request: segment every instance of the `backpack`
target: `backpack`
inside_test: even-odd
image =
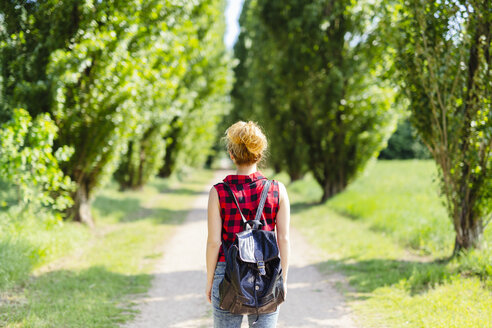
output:
[[[233,198],[241,216],[244,230],[236,234],[234,241],[228,249],[222,239],[226,265],[224,277],[219,286],[220,308],[234,314],[256,314],[258,319],[259,314],[271,313],[276,311],[278,305],[284,301],[284,294],[281,262],[275,232],[260,229],[266,222],[261,222],[263,209],[271,182],[267,180],[263,188],[255,219],[247,221],[242,213],[237,200],[230,187],[226,182],[222,182]]]

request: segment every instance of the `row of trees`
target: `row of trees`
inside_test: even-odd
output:
[[[228,119],[256,119],[266,128],[271,144],[269,160],[277,170],[286,170],[293,180],[310,171],[323,189],[322,202],[342,191],[385,145],[399,118],[408,116],[406,110],[410,112],[409,121],[438,164],[443,194],[456,231],[455,251],[479,245],[480,237],[492,213],[492,128],[490,58],[491,45],[492,7],[489,1],[459,1],[433,2],[417,0],[385,1],[317,0],[308,2],[300,0],[246,0],[240,20],[242,29],[234,50],[239,63],[235,68],[236,80],[232,91],[234,110]]]
[[[322,201],[342,191],[368,161],[375,156],[393,130],[396,123],[397,111],[390,106],[394,101],[395,93],[386,80],[381,78],[387,69],[379,61],[386,56],[385,50],[376,26],[369,28],[378,17],[377,8],[364,8],[354,1],[315,1],[308,3],[301,1],[272,1],[251,0],[245,2],[240,24],[244,27],[234,51],[240,62],[235,71],[237,80],[233,90],[235,113],[248,116],[252,115],[262,122],[268,132],[272,144],[270,160],[277,169],[285,169],[294,180],[310,170],[323,189]]]
[[[66,217],[92,224],[90,201],[98,187],[102,186],[113,174],[123,188],[138,188],[157,173],[165,177],[183,164],[198,165],[204,162],[216,137],[214,128],[227,110],[226,97],[231,80],[230,61],[223,44],[224,22],[223,16],[224,0],[176,1],[138,0],[112,1],[44,0],[40,1],[4,1],[0,3],[0,120],[3,132],[10,131],[18,137],[0,150],[0,156],[21,163],[15,173],[8,163],[0,167],[0,178],[19,190],[44,190],[47,194],[46,204],[54,204],[59,197],[73,201],[57,203],[65,210]],[[50,154],[51,165],[45,165],[42,172],[33,171],[37,164],[38,154]],[[48,146],[42,149],[28,135],[51,135],[42,141]],[[50,177],[65,184],[40,183],[39,175]],[[27,172],[23,182],[16,179],[17,172]],[[24,129],[15,124],[22,120],[29,122]]]

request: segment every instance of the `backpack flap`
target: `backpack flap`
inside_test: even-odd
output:
[[[247,230],[237,234],[237,238],[239,254],[240,259],[245,262],[252,263],[256,263],[261,274],[265,275],[265,266],[264,262],[266,262],[279,257],[279,252],[274,231],[268,231],[252,229],[253,230]]]

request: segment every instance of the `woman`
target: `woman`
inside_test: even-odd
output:
[[[244,316],[230,313],[219,308],[219,285],[224,276],[225,262],[221,239],[222,236],[227,247],[231,245],[237,232],[241,231],[241,218],[239,213],[235,208],[222,183],[217,183],[210,189],[208,205],[208,235],[206,256],[207,272],[206,297],[213,307],[214,328],[229,328],[240,327]],[[227,148],[231,159],[237,167],[236,174],[226,176],[224,180],[229,184],[236,197],[247,220],[253,219],[255,215],[263,185],[262,179],[266,179],[257,168],[257,164],[262,158],[267,146],[267,139],[256,123],[239,121],[228,128],[226,132]],[[290,207],[285,185],[273,179],[263,211],[267,225],[261,229],[270,230],[276,230],[277,240],[280,254],[285,294],[287,290],[288,265],[290,248],[289,239]],[[279,307],[275,312],[267,314],[261,314],[253,327],[266,328],[276,327],[279,311]],[[248,320],[251,328],[256,315],[249,315]]]

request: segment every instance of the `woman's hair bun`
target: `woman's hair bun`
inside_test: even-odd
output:
[[[246,122],[242,121],[238,121],[227,129],[226,134],[228,141],[228,150],[235,156],[237,164],[250,163],[258,162],[267,147],[267,139],[259,126],[254,122],[250,121]],[[244,148],[248,151],[245,153]]]

